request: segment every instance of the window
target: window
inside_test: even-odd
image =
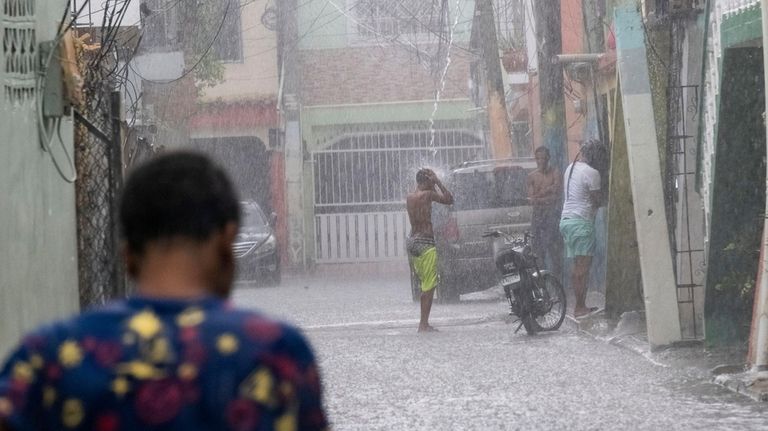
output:
[[[501,208],[528,205],[527,196],[527,176],[532,170],[517,166],[501,166],[490,172],[477,171],[457,173],[449,181],[449,187],[453,192],[455,199],[454,210],[471,210]]]
[[[35,11],[35,2],[31,0],[4,0],[0,12],[0,28],[3,28],[2,35],[2,60],[0,64],[4,64],[4,68],[0,72],[2,78],[5,98],[15,104],[30,100],[35,94],[35,78],[37,54],[37,49]]]
[[[354,26],[357,34],[365,38],[395,37],[403,35],[425,35],[437,33],[441,34],[447,32],[448,28],[446,3],[438,0],[357,0],[351,8],[355,15]]]
[[[222,11],[227,11],[226,17],[223,17],[224,21],[218,36],[213,46],[213,50],[219,60],[226,62],[238,62],[243,60],[242,32],[241,23],[241,9],[240,0],[230,0],[222,1]]]
[[[520,50],[525,48],[526,10],[526,6],[524,0],[494,0],[494,10],[497,27],[497,36],[500,49],[505,50]]]
[[[142,23],[144,29],[142,39],[142,46],[151,50],[165,51],[178,49],[178,35],[176,10],[167,6],[163,0],[147,0],[142,2],[140,7]]]

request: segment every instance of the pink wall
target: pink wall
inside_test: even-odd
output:
[[[582,0],[561,0],[561,9],[562,48],[564,54],[574,54],[587,52],[584,42],[584,30],[582,10]],[[582,105],[587,105],[587,93],[588,89],[575,82],[570,82],[564,73],[565,101],[566,121],[569,159],[573,159],[578,151],[578,144],[583,138],[583,132],[585,124],[584,116],[576,112],[573,98],[582,98]],[[569,84],[574,91],[570,92],[566,89]]]

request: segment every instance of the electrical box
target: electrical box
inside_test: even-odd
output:
[[[69,109],[69,104],[66,100],[65,95],[63,71],[61,66],[59,48],[55,41],[47,41],[39,44],[39,70],[43,77],[43,90],[42,97],[39,103],[42,103],[42,112],[45,117],[61,117],[65,116]]]

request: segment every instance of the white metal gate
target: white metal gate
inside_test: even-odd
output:
[[[326,263],[332,262],[339,263],[370,261],[387,261],[405,259],[405,239],[410,227],[404,210],[398,212],[384,212],[333,214],[322,214],[316,215],[316,226],[318,234],[317,249],[318,261]]]
[[[404,242],[409,229],[404,202],[407,191],[414,187],[415,174],[422,166],[441,167],[454,165],[463,161],[486,158],[487,152],[482,140],[470,129],[444,128],[431,132],[428,128],[406,127],[370,131],[375,125],[367,130],[343,131],[336,137],[326,142],[317,142],[318,148],[325,148],[313,153],[315,214],[316,258],[317,263],[374,262],[406,259]]]

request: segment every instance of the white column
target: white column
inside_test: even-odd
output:
[[[306,251],[305,236],[303,181],[303,163],[302,144],[300,126],[298,121],[287,121],[285,128],[285,168],[288,240],[288,253],[290,266],[296,268],[304,268]]]
[[[644,296],[648,340],[653,349],[681,340],[681,335],[675,278],[673,268],[665,209],[656,130],[642,22],[638,10],[632,5],[616,7],[615,15],[618,65],[629,161],[631,186],[633,198]]]

